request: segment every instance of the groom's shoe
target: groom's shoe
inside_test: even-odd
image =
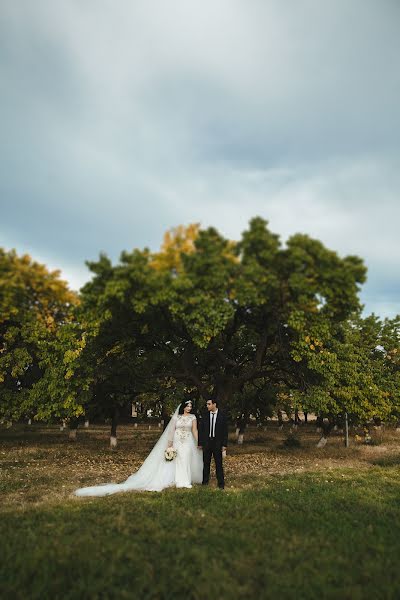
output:
[[[202,482],[203,487],[204,486],[206,486],[210,483],[208,482]]]
[[[218,488],[224,490],[224,485],[218,485]]]

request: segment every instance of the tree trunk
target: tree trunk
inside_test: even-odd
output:
[[[71,419],[69,423],[69,439],[73,441],[76,441],[77,437],[77,431],[79,424],[79,418],[71,418]]]
[[[348,448],[349,446],[349,438],[348,419],[348,415],[346,411],[345,416],[345,447]]]
[[[283,429],[283,415],[281,410],[279,409],[277,412],[278,421],[278,425],[279,429]]]
[[[229,405],[231,401],[234,392],[233,385],[232,381],[227,378],[223,378],[217,382],[214,386],[214,397],[218,402],[218,406],[223,409]]]
[[[238,429],[237,438],[237,442],[240,446],[243,444],[244,436],[247,425],[248,418],[248,414],[246,412],[241,414],[237,421],[237,431]]]
[[[320,413],[317,417],[316,422],[316,430],[318,433],[322,432],[323,424],[323,418],[321,414]]]
[[[117,430],[119,414],[119,407],[115,407],[112,416],[111,426],[110,439],[110,447],[113,448],[117,447]]]
[[[327,418],[322,420],[322,436],[316,446],[319,448],[324,447],[326,446],[329,437],[334,425],[334,421]]]
[[[307,423],[308,423],[308,412],[305,411],[304,414],[304,422]]]

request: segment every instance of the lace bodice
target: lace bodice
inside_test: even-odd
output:
[[[175,428],[175,432],[174,439],[179,443],[183,443],[190,439],[190,437],[192,434],[192,424],[195,419],[195,415],[178,415],[176,419]]]

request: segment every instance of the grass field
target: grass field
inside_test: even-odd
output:
[[[400,599],[400,451],[396,434],[388,431],[380,445],[370,447],[354,443],[346,451],[338,435],[323,450],[314,448],[318,437],[311,426],[303,427],[300,433],[302,448],[290,450],[284,449],[282,442],[286,434],[272,427],[265,431],[253,430],[242,447],[231,445],[226,462],[227,488],[222,492],[214,487],[189,490],[167,490],[161,493],[127,493],[99,499],[78,499],[71,494],[79,486],[123,480],[138,467],[160,432],[120,427],[118,450],[107,449],[107,428],[96,426],[81,432],[76,443],[71,442],[56,427],[20,426],[0,432],[1,484],[0,534],[1,538],[0,573],[0,598],[15,599],[123,599],[127,598],[154,599],[258,598],[289,599]]]

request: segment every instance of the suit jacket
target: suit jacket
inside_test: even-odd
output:
[[[217,415],[215,425],[215,447],[228,446],[228,425],[226,416],[219,408]],[[210,427],[210,414],[208,411],[203,414],[202,418],[199,424],[198,430],[199,438],[198,445],[204,448],[208,447],[210,443],[209,433]]]

